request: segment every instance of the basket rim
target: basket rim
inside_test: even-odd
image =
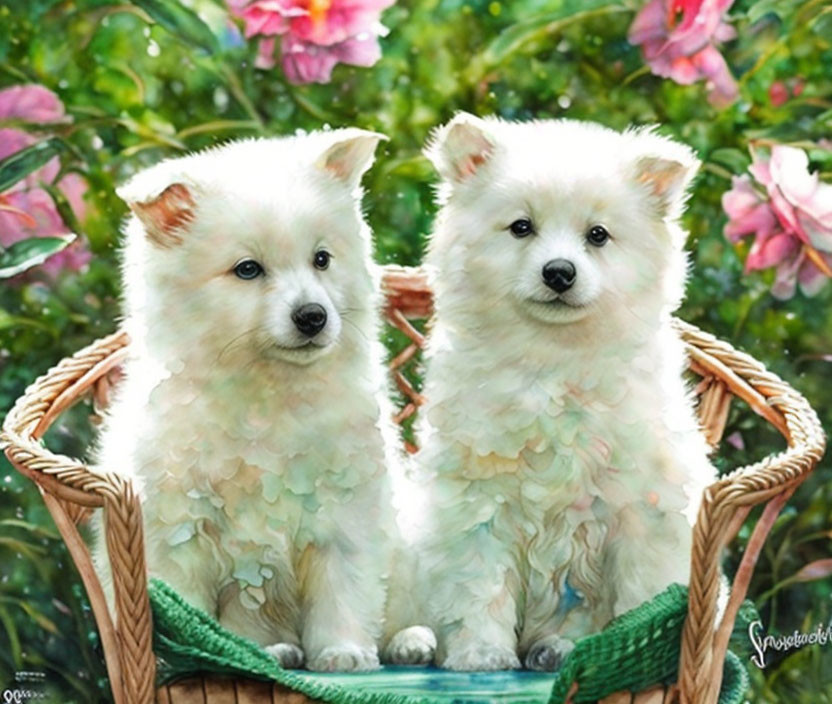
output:
[[[695,326],[674,318],[673,325],[685,344],[693,370],[707,380],[705,395],[710,420],[721,435],[731,396],[740,398],[785,436],[787,449],[723,476],[706,489],[694,532],[689,607],[683,636],[679,686],[682,702],[713,703],[722,678],[720,649],[727,648],[727,635],[746,591],[759,550],[782,505],[819,461],[825,449],[825,435],[816,414],[803,396],[751,356]],[[115,474],[97,471],[72,458],[50,452],[40,440],[54,419],[103,379],[128,355],[128,333],[119,331],[98,340],[57,364],[28,387],[6,416],[0,435],[0,447],[18,470],[33,480],[50,499],[47,503],[82,575],[101,585],[74,525],[72,507],[105,507],[105,530],[111,562],[116,561],[116,620],[113,624],[106,604],[98,597],[93,605],[99,629],[111,631],[105,653],[116,702],[146,701],[153,686],[154,666],[149,636],[151,629],[139,501],[128,480]],[[383,269],[382,289],[388,302],[385,311],[391,323],[403,330],[418,348],[425,341],[407,319],[430,317],[433,299],[424,269],[389,266]],[[753,505],[769,502],[749,541],[723,620],[715,632],[720,551],[737,532]],[[116,659],[107,650],[119,650]]]

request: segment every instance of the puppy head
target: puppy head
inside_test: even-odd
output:
[[[462,113],[436,131],[426,152],[443,178],[439,190],[441,208],[427,260],[437,272],[438,299],[451,315],[456,310],[503,326],[519,317],[533,325],[597,324],[609,326],[613,315],[625,328],[635,315],[657,319],[663,310],[679,304],[685,277],[684,234],[675,223],[684,205],[686,190],[699,164],[689,148],[643,129],[619,133],[595,124],[563,120],[513,123],[491,118],[481,119]]]
[[[360,177],[369,166],[381,135],[352,128],[295,137],[237,142],[158,165],[140,174],[118,191],[135,216],[128,227],[125,267],[128,310],[144,321],[148,345],[166,345],[181,356],[197,348],[215,364],[246,362],[255,357],[305,365],[330,352],[345,335],[363,333],[374,304],[370,252],[370,233],[360,213]]]

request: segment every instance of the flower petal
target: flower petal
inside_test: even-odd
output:
[[[722,194],[722,207],[731,219],[743,217],[763,200],[754,189],[748,176],[732,176],[732,188]]]
[[[808,238],[799,222],[794,208],[784,196],[778,186],[774,182],[768,186],[769,197],[773,211],[783,228],[798,235],[804,242],[808,242]]]
[[[375,35],[365,33],[347,40],[338,45],[333,47],[340,62],[351,65],[363,67],[369,67],[374,65],[381,57],[381,51],[378,40]]]
[[[754,234],[759,238],[767,238],[776,229],[777,221],[768,203],[761,203],[741,217],[729,221],[724,228],[724,234],[729,241],[736,242],[741,238],[750,234]]]
[[[258,47],[257,57],[255,59],[255,67],[262,70],[271,70],[276,64],[275,53],[276,39],[273,37],[268,37],[260,40]]]
[[[628,31],[628,41],[634,45],[642,44],[649,39],[665,38],[668,32],[667,21],[667,11],[663,0],[650,0],[639,10]]]
[[[709,101],[716,105],[722,106],[733,102],[738,94],[738,88],[722,56],[713,44],[735,37],[735,30],[723,20],[723,16],[734,0],[650,0],[638,13],[628,32],[628,40],[633,44],[641,44],[644,57],[654,74],[670,78],[680,84],[687,85],[704,78],[708,79]],[[682,17],[677,21],[679,11]]]
[[[832,228],[824,226],[824,224],[817,221],[807,213],[798,210],[797,214],[802,230],[806,233],[809,243],[816,249],[825,252],[832,252]]]
[[[767,238],[758,238],[749,252],[746,262],[746,271],[760,270],[779,265],[794,258],[800,249],[799,243],[791,234],[779,233]]]
[[[291,18],[309,13],[290,0],[257,0],[241,10],[240,15],[245,23],[245,35],[247,39],[257,35],[271,36],[285,33],[289,28],[289,23]]]
[[[283,39],[281,47],[283,71],[289,81],[296,84],[313,83],[326,83],[330,81],[332,70],[338,62],[338,57],[331,47],[319,46],[315,44],[297,39],[294,35],[286,34]]]
[[[63,105],[57,95],[42,85],[31,84],[33,85],[19,85],[0,90],[0,120],[18,119],[30,122],[41,123],[48,123],[61,120],[65,114]]]
[[[732,75],[722,54],[713,46],[709,45],[692,57],[692,61],[704,77],[708,79],[708,98],[711,103],[718,106],[725,106],[735,101],[738,95],[738,86]]]
[[[817,294],[830,280],[828,276],[822,272],[812,261],[807,258],[803,262],[799,270],[798,277],[801,290],[805,295],[811,297]],[[828,255],[822,255],[825,261],[832,269],[832,256]]]
[[[818,179],[817,174],[810,174],[808,170],[809,163],[807,154],[801,149],[782,145],[775,145],[772,149],[770,163],[770,167],[773,180],[777,183],[784,195],[793,205],[799,206],[802,202],[810,200],[813,196],[818,186]]]
[[[791,298],[795,293],[797,281],[797,273],[803,261],[803,256],[798,256],[791,261],[782,263],[777,269],[775,281],[771,289],[772,295],[776,298],[783,300]]]

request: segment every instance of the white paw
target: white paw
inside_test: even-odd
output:
[[[436,639],[431,629],[423,626],[413,626],[397,632],[384,649],[383,658],[385,662],[396,665],[425,665],[431,663],[434,657],[436,645]]]
[[[276,659],[283,668],[294,669],[302,667],[304,660],[304,653],[298,646],[287,643],[278,643],[265,647],[265,651],[270,655]]]
[[[307,666],[309,670],[321,672],[337,672],[368,671],[378,669],[380,664],[376,648],[366,648],[351,644],[326,647],[308,661]]]
[[[574,642],[556,635],[552,635],[541,639],[532,645],[524,659],[524,664],[527,669],[532,670],[550,672],[558,670],[562,665],[565,658],[574,648]]]
[[[440,666],[446,669],[461,671],[486,671],[520,669],[520,662],[515,652],[511,649],[503,647],[483,644],[471,646],[464,649],[450,652]]]

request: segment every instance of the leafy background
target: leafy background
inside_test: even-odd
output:
[[[88,267],[53,277],[36,269],[0,287],[0,415],[34,378],[63,357],[117,327],[119,310],[118,229],[126,210],[112,188],[135,171],[164,157],[242,136],[285,134],[328,126],[357,125],[392,135],[366,180],[366,208],[375,231],[379,261],[417,264],[433,217],[432,170],[419,151],[430,129],[460,109],[518,119],[568,116],[622,128],[630,124],[661,123],[662,131],[694,146],[705,163],[685,220],[691,234],[692,274],[682,316],[749,352],[806,394],[827,428],[832,424],[832,286],[816,297],[777,301],[768,293],[774,272],[742,273],[746,245],[733,246],[724,239],[720,196],[747,166],[750,139],[802,145],[824,181],[832,181],[832,152],[822,146],[832,129],[832,4],[816,0],[738,0],[729,13],[739,35],[722,49],[740,85],[740,99],[723,111],[708,105],[703,85],[681,86],[650,74],[639,51],[625,39],[639,1],[546,0],[401,0],[383,14],[391,33],[382,41],[383,57],[371,70],[337,66],[330,85],[290,86],[279,71],[254,68],[255,47],[227,30],[225,6],[218,0],[193,0],[205,24],[177,5],[161,0],[117,4],[103,0],[19,0],[0,4],[0,88],[21,83],[42,83],[60,96],[72,121],[58,126],[22,125],[26,130],[59,139],[63,170],[80,173],[88,184],[84,221],[67,223],[94,253]],[[20,670],[43,670],[55,702],[110,701],[97,633],[79,579],[35,488],[0,458],[0,692]],[[832,538],[832,469],[827,459],[795,495],[776,524],[750,589],[770,633],[808,631],[832,619],[832,582],[822,568],[807,576],[800,568],[829,557]],[[815,703],[832,701],[832,646],[814,646],[776,656],[764,671],[751,666],[754,702]],[[727,433],[740,433],[744,450],[727,444],[718,459],[722,468],[737,466],[781,449],[783,443],[740,404],[734,404]],[[46,439],[52,448],[82,457],[94,431],[88,405],[65,415]],[[805,89],[780,105],[769,96],[772,82],[797,80]],[[726,556],[728,569],[734,570],[756,513]]]

